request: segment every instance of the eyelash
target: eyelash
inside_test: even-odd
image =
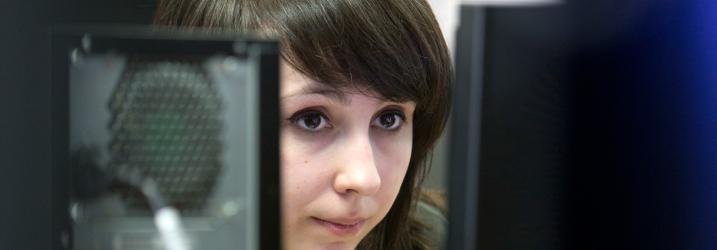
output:
[[[299,129],[308,133],[319,133],[323,131],[327,128],[331,128],[332,126],[327,116],[324,112],[311,108],[303,110],[297,112],[287,119],[290,122]],[[381,112],[371,120],[371,126],[376,126],[385,131],[390,132],[395,132],[400,130],[406,120],[405,115],[402,111],[394,109],[390,109]],[[377,120],[385,116],[386,115],[390,115],[397,116],[398,120],[394,123],[399,123],[396,128],[389,128],[391,129],[383,128],[382,126],[374,124]],[[316,126],[321,128],[314,130],[310,128],[306,127],[306,120],[302,120],[310,117],[308,116],[318,116],[319,120],[319,124]],[[299,124],[303,121],[304,125]],[[324,127],[320,127],[323,125]]]

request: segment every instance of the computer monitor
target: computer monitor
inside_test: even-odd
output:
[[[280,243],[278,132],[278,45],[275,41],[262,40],[240,35],[201,30],[163,30],[159,28],[73,28],[58,28],[53,34],[52,96],[53,100],[53,229],[54,249],[279,249]]]
[[[449,249],[712,249],[716,246],[715,165],[716,133],[714,87],[717,56],[714,40],[716,32],[704,25],[713,22],[717,6],[709,1],[566,1],[559,5],[535,7],[497,7],[463,6],[456,50],[456,83],[452,118],[449,233]]]

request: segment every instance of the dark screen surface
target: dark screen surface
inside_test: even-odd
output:
[[[457,80],[454,107],[452,141],[451,236],[455,240],[452,249],[496,249],[715,249],[715,216],[715,135],[717,106],[714,100],[717,32],[706,23],[715,23],[716,5],[707,1],[689,1],[567,1],[560,5],[536,7],[466,7],[462,10],[456,57]]]
[[[567,84],[566,27],[562,26],[560,9],[556,7],[540,7],[541,9],[490,10],[486,12],[486,32],[485,65],[481,143],[478,227],[478,249],[563,249],[561,230],[565,222],[564,213],[566,172],[568,152],[570,116],[568,112],[569,92],[571,85]]]
[[[3,52],[0,61],[0,113],[3,117],[0,121],[0,168],[4,172],[0,177],[0,222],[0,247],[7,249],[20,249],[21,245],[29,249],[49,249],[50,225],[50,213],[42,211],[50,205],[50,165],[49,145],[50,141],[49,88],[49,61],[40,59],[48,55],[50,49],[48,36],[46,31],[50,13],[48,1],[3,1],[0,5],[0,46]]]
[[[51,135],[50,50],[50,27],[59,24],[119,23],[140,24],[150,22],[153,9],[151,2],[125,1],[35,0],[8,0],[0,2],[0,48],[3,52],[0,58],[0,113],[3,117],[0,121],[0,168],[3,172],[0,176],[0,249],[52,249],[51,206]]]

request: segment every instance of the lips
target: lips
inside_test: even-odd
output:
[[[315,217],[311,218],[320,226],[332,233],[338,236],[349,236],[357,234],[361,229],[366,219],[358,218],[341,218],[323,219]]]

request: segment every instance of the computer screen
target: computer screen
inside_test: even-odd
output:
[[[449,236],[449,249],[711,249],[715,247],[714,163],[715,141],[714,98],[715,32],[705,24],[714,23],[715,5],[706,1],[569,1],[553,6],[511,7],[463,6],[457,39],[456,62],[457,78],[452,119]]]

